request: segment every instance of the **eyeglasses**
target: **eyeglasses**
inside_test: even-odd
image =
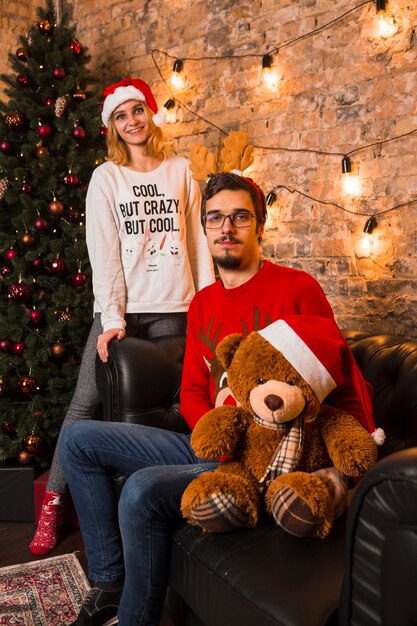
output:
[[[256,221],[256,216],[251,213],[247,212],[238,212],[230,215],[226,215],[219,213],[212,213],[205,215],[203,219],[205,227],[208,229],[218,229],[222,228],[227,218],[230,219],[231,224],[236,228],[246,228],[250,227],[254,218]]]

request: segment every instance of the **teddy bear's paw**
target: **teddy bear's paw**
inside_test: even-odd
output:
[[[317,535],[317,530],[321,520],[315,515],[307,504],[289,487],[284,486],[276,492],[271,500],[271,512],[275,520],[276,524],[292,535],[303,537],[313,537]]]
[[[213,492],[210,496],[191,509],[190,516],[192,522],[198,525],[206,531],[216,533],[222,533],[227,532],[244,527],[252,526],[250,515],[238,505],[235,497],[231,494],[217,492]]]
[[[317,537],[324,538],[330,531],[334,517],[333,499],[335,488],[331,481],[326,477],[316,476],[298,471],[278,477],[271,483],[266,496],[268,509],[275,519],[276,524],[292,535],[303,537]]]

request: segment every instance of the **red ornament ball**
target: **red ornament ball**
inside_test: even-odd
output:
[[[66,74],[64,68],[58,66],[54,69],[53,74],[56,79],[62,80],[65,76]]]
[[[44,99],[42,103],[45,106],[51,106],[55,105],[56,100],[55,99],[51,97],[48,97]]]
[[[26,465],[30,463],[32,460],[32,456],[25,451],[20,451],[17,457],[18,462],[22,465]]]
[[[43,218],[38,218],[35,222],[35,228],[40,231],[46,231],[48,228],[48,222]]]
[[[79,271],[78,270],[77,274],[73,275],[71,279],[74,286],[79,287],[77,286],[82,286],[86,283],[87,279],[87,275]]]
[[[0,397],[2,397],[6,396],[8,392],[8,388],[7,385],[0,380]]]
[[[17,250],[13,248],[9,248],[6,252],[5,255],[8,260],[13,260],[13,259],[18,257],[18,252]]]
[[[50,136],[52,132],[52,129],[48,124],[44,123],[45,124],[41,124],[38,129],[38,135],[44,138],[46,138]]]
[[[0,272],[3,277],[5,277],[9,274],[10,274],[12,270],[9,266],[6,265],[1,268]]]
[[[18,284],[12,284],[8,291],[8,295],[10,299],[20,302],[26,302],[29,297],[30,293],[29,289],[23,282]]]
[[[79,223],[81,218],[81,214],[79,211],[72,209],[71,208],[68,217],[69,221],[70,221],[73,223]]]
[[[28,375],[27,375],[20,378],[17,383],[17,386],[20,391],[26,395],[30,395],[34,393],[36,390],[37,384],[36,380],[32,377]]]
[[[6,419],[2,424],[1,431],[2,429],[3,434],[12,438],[16,437],[16,431],[14,425],[10,424]]]
[[[75,174],[69,173],[64,177],[64,180],[65,184],[69,187],[76,187],[78,186],[80,181],[79,180],[78,176]]]
[[[11,152],[12,148],[12,147],[9,141],[5,139],[0,143],[0,147],[1,151],[7,154]]]
[[[44,258],[41,256],[38,257],[32,261],[32,268],[36,271],[40,271],[43,269],[44,265]]]
[[[26,182],[23,182],[21,186],[21,191],[25,193],[30,193],[32,189],[30,184]]]
[[[43,312],[36,309],[34,309],[30,311],[30,322],[35,325],[37,325],[41,323],[43,318]]]
[[[81,139],[85,138],[86,133],[84,129],[80,126],[76,126],[73,131],[73,134],[75,138]]]
[[[4,340],[0,340],[0,351],[4,352],[5,353],[10,352],[12,349],[13,344],[11,340],[7,339],[2,339]]]
[[[101,137],[105,137],[107,136],[107,132],[108,132],[106,127],[104,126],[103,125],[100,129],[100,135]]]
[[[30,80],[29,75],[25,74],[19,74],[17,78],[17,81],[20,86],[24,87],[28,87],[30,84]]]
[[[81,52],[81,46],[79,42],[77,40],[73,39],[70,43],[70,48],[76,56],[77,55]]]
[[[65,270],[65,265],[63,260],[59,258],[55,258],[51,263],[51,264],[50,268],[52,272],[56,274],[61,273]]]
[[[23,450],[29,454],[34,455],[39,454],[42,448],[43,444],[42,438],[38,435],[34,433],[29,434],[31,435],[26,435],[23,439],[22,444]]]
[[[13,353],[17,355],[22,355],[26,348],[26,346],[24,342],[22,341],[18,341],[13,344],[12,349]]]
[[[49,212],[53,215],[58,216],[62,214],[64,210],[64,206],[63,203],[55,199],[49,204],[48,209],[49,207]]]

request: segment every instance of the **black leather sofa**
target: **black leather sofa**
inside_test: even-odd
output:
[[[347,330],[345,334],[364,376],[374,387],[375,423],[386,431],[387,439],[379,451],[382,460],[358,483],[348,514],[337,520],[331,533],[325,540],[295,538],[283,532],[267,518],[255,529],[217,535],[203,534],[199,529],[184,523],[174,532],[167,607],[175,626],[337,626],[409,626],[417,624],[417,606],[412,589],[417,578],[417,446],[417,401],[417,342],[393,335],[371,335],[361,332]],[[177,409],[185,338],[169,337],[152,343],[132,338],[110,344],[110,360],[105,365],[97,360],[97,378],[103,405],[103,419],[136,422],[186,432],[187,428]],[[395,619],[398,601],[402,607],[401,619]]]

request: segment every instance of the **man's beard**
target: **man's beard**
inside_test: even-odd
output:
[[[229,252],[225,250],[225,256],[213,256],[213,258],[218,267],[227,270],[236,270],[240,269],[242,260],[240,257],[229,256]],[[215,241],[216,244],[222,241],[231,241],[237,243],[241,243],[240,240],[232,235],[227,235],[222,237]]]
[[[238,257],[225,256],[223,257],[213,257],[214,260],[218,267],[227,270],[236,270],[240,269],[242,259]]]

